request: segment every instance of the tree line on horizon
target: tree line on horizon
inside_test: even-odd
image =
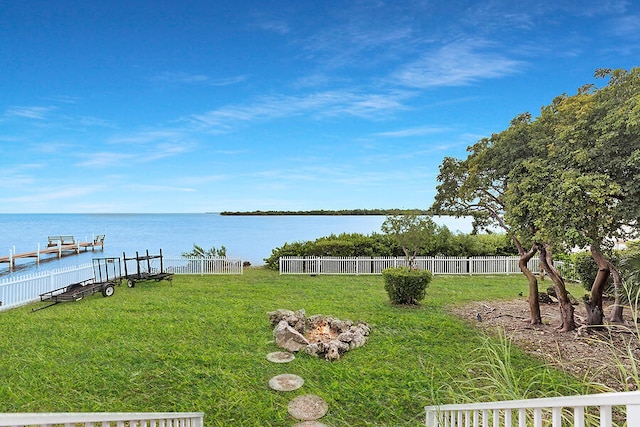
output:
[[[344,209],[340,210],[303,210],[299,211],[277,210],[268,210],[264,211],[260,210],[250,211],[224,211],[219,214],[223,216],[265,216],[294,215],[323,216],[321,215],[332,216],[361,215],[374,215],[378,216],[395,215],[399,215],[418,212],[423,215],[427,215],[429,212],[425,209]]]

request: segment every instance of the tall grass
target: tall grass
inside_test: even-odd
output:
[[[475,299],[513,298],[528,288],[525,280],[519,276],[493,277],[435,277],[421,306],[410,308],[389,304],[381,276],[281,276],[269,270],[248,269],[243,276],[176,276],[172,282],[140,282],[135,288],[117,287],[114,297],[104,298],[97,294],[78,302],[61,304],[32,313],[37,304],[0,313],[0,412],[117,411],[204,411],[206,426],[289,426],[295,423],[287,413],[287,403],[298,395],[310,393],[323,397],[331,408],[322,421],[330,426],[416,426],[424,424],[423,406],[435,403],[459,401],[457,390],[473,390],[472,378],[479,378],[477,396],[504,382],[532,397],[562,393],[581,384],[508,346],[509,361],[495,371],[489,364],[505,352],[503,340],[481,336],[473,327],[447,313],[445,306]],[[373,326],[368,343],[332,363],[300,353],[291,364],[272,364],[265,359],[266,354],[276,350],[266,312],[280,308],[305,309],[308,314],[329,314],[341,319],[362,320]],[[275,392],[268,387],[269,378],[282,373],[299,374],[306,382],[301,389],[287,393]],[[539,368],[549,371],[543,377],[537,374]],[[527,379],[535,382],[535,386],[527,386]]]

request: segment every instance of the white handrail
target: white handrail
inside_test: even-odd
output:
[[[72,426],[77,423],[82,423],[86,426],[95,425],[100,426],[114,422],[119,426],[124,426],[126,422],[130,427],[139,426],[188,427],[203,427],[203,420],[204,414],[200,412],[187,412],[131,413],[119,413],[98,412],[94,413],[30,413],[0,414],[0,427],[44,426],[59,425]]]
[[[572,410],[574,427],[584,427],[584,408],[589,407],[595,407],[599,408],[600,427],[612,427],[612,408],[617,406],[625,408],[626,426],[640,426],[640,391],[632,392],[606,393],[601,394],[547,398],[481,403],[436,405],[425,407],[426,413],[426,427],[444,427],[471,426],[475,427],[488,425],[490,418],[495,426],[506,425],[511,426],[508,422],[500,423],[501,416],[505,420],[510,420],[513,411],[517,409],[518,426],[542,427],[542,411],[547,410],[551,414],[553,427],[561,427],[561,409]],[[527,421],[527,410],[533,410],[533,419]]]

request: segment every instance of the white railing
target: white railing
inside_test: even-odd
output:
[[[65,287],[71,284],[90,280],[94,278],[93,264],[88,263],[81,265],[28,274],[0,279],[0,311],[31,303],[40,300],[41,294]],[[177,274],[195,274],[199,275],[212,274],[243,274],[243,263],[241,259],[217,257],[213,258],[187,258],[179,257],[171,258],[163,257],[162,271]],[[159,270],[159,261],[154,260],[155,264],[151,266],[154,271]]]
[[[204,414],[199,412],[183,413],[170,412],[166,413],[30,413],[0,414],[0,427],[15,427],[38,426],[45,427],[56,426],[73,427],[80,425],[87,427],[100,427],[113,425],[121,427],[202,427]]]
[[[243,261],[238,258],[214,257],[163,257],[164,271],[176,274],[193,274],[198,275],[221,274],[243,274]]]
[[[38,301],[41,294],[64,287],[70,284],[85,281],[93,278],[93,271],[92,264],[83,264],[78,266],[57,269],[14,277],[10,277],[5,279],[0,280],[0,310],[4,310],[33,302]]]
[[[607,393],[603,394],[498,402],[432,406],[426,407],[426,427],[504,427],[540,427],[544,426],[557,427],[566,426],[581,427],[594,426],[605,427],[622,426],[635,427],[640,426],[640,392]]]
[[[406,258],[390,257],[296,257],[288,256],[279,258],[279,268],[280,274],[349,274],[353,275],[370,274],[380,274],[385,268],[407,266]],[[519,257],[474,257],[470,258],[458,257],[416,257],[415,262],[416,268],[430,271],[434,274],[450,275],[455,274],[516,274],[520,273],[518,265]],[[536,273],[540,269],[539,258],[532,258],[528,264],[529,268]]]

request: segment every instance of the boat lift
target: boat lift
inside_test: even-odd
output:
[[[160,249],[159,255],[150,255],[148,250],[146,250],[146,255],[141,255],[136,251],[135,257],[127,258],[125,253],[123,252],[124,269],[125,273],[123,279],[127,281],[127,286],[131,288],[135,286],[136,282],[141,281],[146,281],[151,280],[160,281],[165,279],[171,281],[173,277],[173,273],[164,272],[162,249]],[[135,271],[129,273],[128,266],[128,262],[132,264],[135,260]]]
[[[96,293],[101,292],[104,297],[109,297],[114,294],[116,285],[120,285],[121,281],[121,265],[120,258],[108,257],[110,258],[93,258],[92,263],[94,278],[74,283],[64,287],[40,294],[40,300],[43,302],[50,302],[50,305],[31,310],[35,311],[43,309],[62,302],[69,302],[78,301],[89,295]]]

